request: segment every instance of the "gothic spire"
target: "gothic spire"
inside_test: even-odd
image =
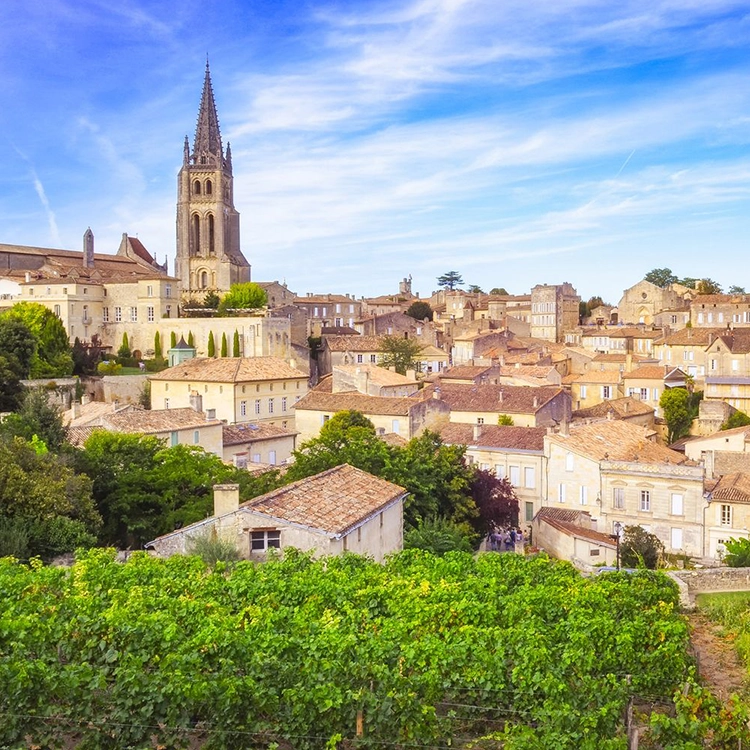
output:
[[[232,172],[232,165],[231,146],[229,141],[227,145],[226,151],[225,166],[230,175]]]
[[[192,157],[194,164],[202,164],[223,167],[223,153],[221,137],[210,75],[209,65],[207,60],[201,103],[197,123]]]

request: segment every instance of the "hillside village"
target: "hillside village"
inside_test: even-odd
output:
[[[729,538],[750,538],[750,426],[722,429],[750,411],[750,295],[738,288],[726,294],[699,280],[691,286],[656,269],[624,290],[616,305],[582,301],[572,282],[543,279],[526,293],[509,295],[504,288],[463,290],[459,272],[448,271],[431,297],[419,298],[407,276],[377,297],[356,298],[315,278],[315,291],[291,290],[282,281],[252,281],[265,293],[265,304],[218,313],[216,302],[251,280],[251,267],[240,247],[240,217],[235,208],[231,148],[222,144],[210,74],[207,66],[194,142],[185,141],[177,197],[177,257],[173,274],[138,239],[125,233],[115,254],[96,251],[93,231],[85,230],[81,251],[0,244],[0,311],[35,302],[55,313],[72,344],[97,347],[108,361],[126,344],[131,358],[148,373],[87,378],[78,397],[63,396],[69,440],[80,446],[97,430],[157,436],[171,446],[198,446],[234,467],[254,472],[289,466],[295,452],[339,412],[361,412],[386,444],[401,445],[428,432],[465,451],[466,461],[510,481],[520,502],[517,524],[535,545],[585,568],[613,560],[616,530],[636,524],[661,539],[667,553],[688,556],[705,565],[720,564]],[[206,523],[236,529],[245,556],[288,545],[329,550],[361,550],[379,559],[402,546],[404,489],[346,466],[267,494],[246,507],[231,484],[216,489],[215,513]],[[664,393],[704,394],[678,440],[665,412]],[[190,527],[153,542],[153,549],[183,549]],[[148,381],[150,409],[141,402]],[[512,273],[497,282],[513,287]],[[149,367],[163,356],[164,368]]]

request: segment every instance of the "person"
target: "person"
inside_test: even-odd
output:
[[[139,361],[138,365],[141,372],[144,372],[146,368],[145,364],[143,361]]]
[[[506,530],[504,533],[504,538],[505,548],[507,552],[513,550],[515,545],[513,531]]]

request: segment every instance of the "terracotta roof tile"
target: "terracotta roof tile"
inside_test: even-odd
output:
[[[440,387],[440,395],[453,411],[478,411],[527,414],[537,412],[552,399],[563,393],[562,389],[556,386],[517,386],[486,384],[477,385],[444,382],[439,385],[433,384],[425,387],[422,392],[424,398],[431,397],[436,387]]]
[[[542,452],[544,447],[544,437],[547,428],[488,425],[481,425],[478,438],[474,437],[475,424],[449,423],[441,426],[438,433],[446,444],[477,446],[491,448],[500,448]]]
[[[280,520],[320,530],[332,535],[342,535],[376,513],[405,495],[405,490],[399,486],[381,479],[349,465],[345,464],[308,478],[287,485],[243,504],[239,507],[259,512]]]
[[[712,500],[723,500],[729,502],[750,503],[750,476],[741,472],[736,472],[721,477],[713,489],[712,494]]]
[[[622,376],[619,371],[611,370],[591,370],[576,376],[570,381],[565,382],[588,384],[607,384],[614,385],[619,384]]]
[[[373,383],[383,386],[394,386],[415,385],[416,381],[412,379],[386,368],[375,365],[363,365],[335,365],[333,368],[334,372],[339,371],[346,374],[355,375],[360,372],[368,374],[368,379]]]
[[[367,336],[357,335],[355,336],[326,336],[323,338],[324,344],[330,351],[339,352],[379,352],[383,350],[382,337],[378,336]]]
[[[726,332],[726,328],[706,328],[695,327],[681,329],[670,334],[664,339],[663,344],[672,346],[679,345],[683,346],[688,345],[702,346],[705,347],[719,335]]]
[[[679,464],[690,463],[683,455],[651,441],[654,431],[622,420],[609,420],[587,424],[572,424],[568,435],[557,433],[547,437],[550,441],[596,461],[606,460],[613,461],[634,461],[646,463],[662,463]]]
[[[621,398],[605,401],[590,407],[585,408],[574,411],[572,415],[574,419],[606,418],[611,411],[617,419],[625,419],[631,417],[639,416],[654,415],[654,408],[637,399],[630,397]]]
[[[223,443],[225,446],[230,445],[236,445],[267,440],[271,440],[284,437],[293,437],[300,433],[295,432],[295,431],[265,423],[239,423],[241,424],[227,425],[223,425]]]
[[[382,397],[366,395],[356,392],[328,393],[311,391],[292,406],[297,410],[307,410],[331,412],[333,413],[346,410],[356,410],[366,414],[372,414],[398,416],[407,416],[411,408],[420,403],[420,399],[408,397]]]
[[[150,380],[169,381],[238,383],[271,380],[290,379],[307,379],[308,375],[289,365],[285,360],[270,356],[247,358],[194,358],[156,374],[150,376]]]
[[[103,416],[103,426],[114,431],[149,434],[175,430],[196,428],[211,425],[222,425],[221,419],[206,419],[205,414],[188,407],[180,408],[153,410],[136,409],[117,412]]]

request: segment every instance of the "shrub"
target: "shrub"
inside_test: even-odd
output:
[[[725,544],[727,552],[724,561],[729,567],[750,567],[750,539],[738,539],[730,538]]]
[[[418,527],[407,532],[404,536],[404,549],[419,549],[427,551],[441,558],[447,552],[455,551],[472,552],[473,550],[469,535],[464,529],[458,525],[441,518],[425,521]]]
[[[214,565],[218,562],[234,562],[239,560],[240,556],[235,544],[228,540],[218,537],[215,532],[209,532],[193,539],[189,547],[190,554],[198,556],[205,562],[210,565]]]
[[[112,360],[100,362],[97,366],[97,370],[98,374],[103,375],[118,375],[122,369],[122,365]]]

